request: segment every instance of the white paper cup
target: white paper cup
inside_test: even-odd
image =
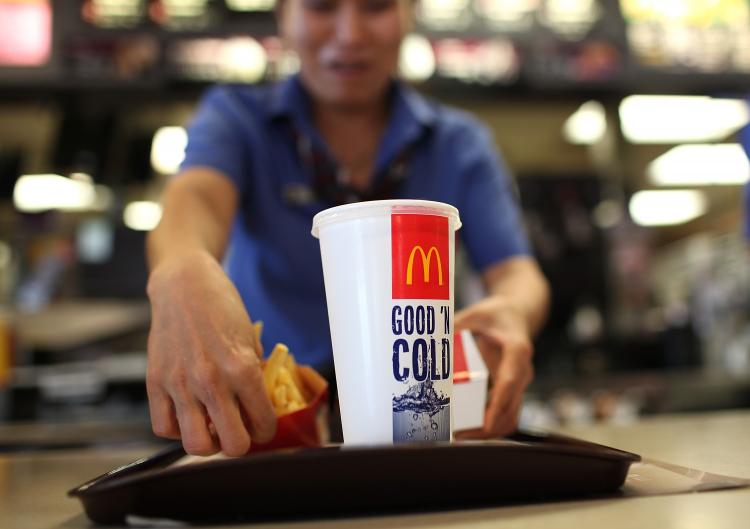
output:
[[[365,202],[335,207],[321,212],[314,217],[312,232],[320,241],[329,319],[345,445],[451,441],[451,411],[453,368],[454,233],[461,225],[457,209],[444,203],[415,200],[388,200]]]

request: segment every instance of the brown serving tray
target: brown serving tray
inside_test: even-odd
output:
[[[80,499],[89,519],[102,524],[123,523],[128,515],[150,518],[164,518],[189,522],[211,522],[348,515],[442,509],[587,496],[613,492],[622,486],[631,463],[641,460],[638,455],[568,437],[519,432],[504,440],[350,448],[337,446],[259,453],[240,458],[215,460],[181,466],[169,466],[186,455],[181,447],[174,447],[111,471],[69,491],[69,495]]]

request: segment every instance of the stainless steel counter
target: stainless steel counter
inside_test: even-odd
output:
[[[463,527],[539,528],[573,527],[577,529],[598,528],[708,528],[715,529],[745,527],[750,519],[750,489],[745,489],[665,496],[574,501],[456,511],[257,525],[252,527],[311,529],[326,527],[341,528],[391,529],[399,527],[436,528]],[[117,466],[154,452],[157,446],[121,447],[68,451],[0,454],[0,529],[73,528],[90,527],[78,501],[65,497],[68,489]],[[626,426],[608,426],[596,425],[566,429],[565,433],[641,454],[647,457],[715,473],[750,478],[750,411],[691,415],[657,416]]]

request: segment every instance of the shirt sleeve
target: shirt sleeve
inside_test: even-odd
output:
[[[188,128],[188,141],[185,152],[185,157],[180,170],[198,166],[207,166],[225,174],[234,184],[240,193],[245,191],[248,172],[247,154],[243,139],[239,117],[242,113],[230,90],[225,87],[214,87],[204,95]]]
[[[520,207],[507,170],[502,161],[488,130],[480,123],[470,123],[462,134],[462,194],[459,206],[462,223],[460,234],[470,259],[477,270],[483,271],[489,267],[511,257],[531,254],[530,247],[521,219]]]

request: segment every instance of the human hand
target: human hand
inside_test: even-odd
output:
[[[455,437],[462,439],[499,437],[513,432],[516,428],[525,390],[533,378],[533,345],[528,327],[522,313],[500,296],[491,296],[455,314],[456,333],[465,328],[473,332],[479,349],[488,368],[492,384],[489,396],[489,403],[486,409],[483,427],[479,429],[460,432]]]
[[[276,427],[276,416],[264,386],[261,367],[262,349],[239,294],[217,261],[208,254],[195,253],[177,261],[165,262],[154,270],[149,278],[148,291],[152,309],[152,321],[148,344],[147,387],[152,425],[155,435],[181,440],[187,453],[198,455],[209,455],[220,450],[231,457],[246,454],[252,441],[265,442],[273,438]]]

